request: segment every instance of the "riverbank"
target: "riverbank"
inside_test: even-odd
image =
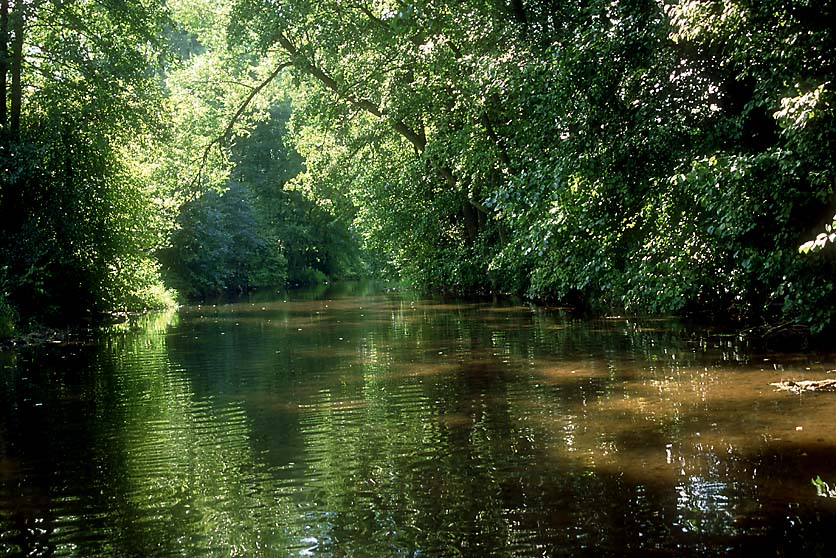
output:
[[[74,330],[68,329],[64,330],[44,328],[39,328],[24,334],[13,335],[0,339],[0,351],[10,350],[30,346],[48,344],[58,344],[63,343],[80,336],[79,330]]]
[[[49,327],[38,324],[29,324],[23,329],[13,322],[2,324],[0,339],[0,351],[12,350],[23,347],[51,344],[58,344],[85,339],[98,329],[127,323],[149,313],[147,312],[115,312],[106,314],[97,322],[83,322],[61,328]],[[172,306],[168,308],[176,310],[177,306]],[[160,313],[166,309],[159,309]]]

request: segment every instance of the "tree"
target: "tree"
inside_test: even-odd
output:
[[[515,36],[514,20],[505,8],[483,3],[417,3],[402,9],[367,3],[324,3],[284,2],[280,11],[267,3],[249,1],[237,3],[235,20],[253,23],[235,28],[238,42],[260,46],[266,57],[273,48],[281,53],[274,64],[291,63],[298,77],[311,79],[309,93],[301,107],[308,130],[332,126],[335,119],[345,123],[339,128],[349,154],[362,149],[361,142],[379,137],[375,148],[380,151],[387,141],[382,134],[395,134],[402,143],[389,143],[379,156],[414,168],[413,183],[427,184],[421,199],[442,227],[424,238],[443,243],[430,252],[445,249],[477,253],[482,242],[495,243],[496,227],[491,224],[490,210],[484,205],[486,186],[497,179],[509,162],[494,120],[494,106],[501,103],[500,96],[487,91],[481,66],[490,65]],[[411,244],[412,223],[406,223],[388,245]],[[403,267],[416,255],[393,254]],[[462,283],[461,270],[447,279]],[[364,190],[384,192],[380,183]],[[358,123],[357,133],[352,132],[349,120]],[[472,280],[484,274],[471,271]],[[393,184],[399,179],[392,177],[383,180]],[[379,199],[381,208],[389,200]]]
[[[230,20],[229,7],[200,1],[174,3],[177,26],[170,33],[180,57],[165,79],[175,108],[174,117],[181,132],[169,148],[169,164],[164,178],[187,192],[181,203],[170,246],[159,252],[169,280],[187,297],[203,297],[229,290],[316,282],[357,273],[359,268],[355,239],[349,230],[351,214],[336,215],[331,206],[318,203],[290,184],[304,167],[302,159],[287,141],[291,101],[287,96],[288,86],[281,74],[282,65],[274,66],[254,58],[225,33]],[[183,188],[182,177],[197,176],[187,188]]]
[[[298,148],[307,162],[306,185],[328,199],[338,190],[356,207],[357,222],[369,243],[387,250],[398,268],[431,288],[514,291],[600,309],[664,312],[710,312],[747,318],[764,316],[823,323],[831,291],[822,281],[832,263],[798,260],[794,248],[812,224],[807,216],[832,198],[832,32],[804,2],[750,4],[733,2],[594,2],[572,5],[549,2],[324,2],[239,0],[234,35],[275,68],[289,64],[302,85],[293,122]],[[816,9],[830,14],[830,2]]]
[[[166,217],[183,210],[169,255],[187,246],[207,285],[251,285],[256,275],[297,278],[354,273],[360,268],[354,243],[386,254],[387,264],[426,288],[464,292],[511,292],[598,309],[726,315],[796,321],[819,327],[831,320],[833,258],[826,252],[802,259],[795,248],[833,214],[833,34],[820,15],[832,14],[831,1],[812,9],[804,2],[603,2],[332,0],[238,0],[232,4],[185,0],[170,3],[173,21],[154,3],[126,8],[117,0],[74,2],[0,0],[3,156],[13,171],[2,178],[2,230],[27,248],[5,248],[3,279],[11,300],[78,300],[85,306],[124,299],[122,285],[154,284],[153,255],[174,227]],[[165,103],[176,133],[158,149],[155,114]],[[215,243],[224,256],[213,258],[193,247]],[[143,278],[126,279],[137,266],[123,262],[142,262]],[[75,278],[56,285],[59,273]],[[165,41],[176,55],[164,57]],[[19,208],[38,208],[34,218]]]
[[[99,311],[164,303],[165,296],[150,252],[158,242],[159,217],[153,202],[153,185],[146,183],[134,163],[138,148],[153,150],[161,98],[154,68],[162,49],[160,34],[166,15],[155,3],[126,5],[116,0],[68,2],[41,0],[4,2],[2,7],[3,69],[3,98],[8,101],[7,120],[2,122],[3,142],[2,164],[5,169],[0,186],[0,229],[7,241],[1,252],[3,289],[25,317],[57,321]]]

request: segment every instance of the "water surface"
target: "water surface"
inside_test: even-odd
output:
[[[135,327],[104,334],[93,342],[57,344],[0,355],[0,556],[530,556],[835,555],[836,499],[819,496],[811,480],[818,476],[836,485],[836,393],[778,393],[769,382],[836,376],[836,360],[828,355],[751,352],[743,342],[670,321],[617,318],[583,321],[562,312],[506,302],[479,303],[420,299],[410,295],[331,291],[312,296],[301,293],[259,297],[235,304],[201,306],[149,317]]]

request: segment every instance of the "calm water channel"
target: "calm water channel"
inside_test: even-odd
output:
[[[705,556],[836,556],[836,499],[817,495],[814,477],[836,484],[836,394],[776,392],[770,381],[836,376],[836,360],[830,355],[749,353],[742,342],[671,322],[615,318],[584,322],[563,313],[513,303],[463,303],[333,289],[316,295],[299,293],[226,305],[192,307],[146,319],[134,329],[107,333],[94,342],[59,344],[0,354],[0,556]]]

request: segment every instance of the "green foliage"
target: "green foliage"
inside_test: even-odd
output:
[[[593,2],[582,5],[465,2],[355,3],[290,1],[277,11],[269,1],[239,0],[233,9],[232,36],[272,64],[289,60],[298,84],[292,130],[308,169],[295,182],[316,198],[331,200],[340,214],[350,213],[366,245],[387,255],[392,267],[430,290],[524,292],[533,298],[559,300],[599,310],[618,308],[633,312],[684,313],[790,320],[821,328],[832,319],[832,259],[801,260],[794,249],[833,198],[833,36],[822,15],[833,12],[830,1],[813,9],[803,1],[745,4],[706,2]]]
[[[811,482],[816,489],[817,496],[829,498],[833,498],[836,497],[836,488],[831,488],[829,484],[822,480],[820,476],[815,477]]]
[[[305,267],[296,272],[292,281],[293,286],[306,286],[322,284],[326,283],[328,278],[322,271],[309,267]]]
[[[178,133],[167,146],[168,157],[158,174],[175,199],[179,199],[178,215],[169,245],[158,253],[166,271],[166,280],[184,296],[201,298],[228,290],[243,291],[252,288],[324,281],[326,277],[354,275],[359,267],[357,242],[349,229],[351,214],[338,214],[326,201],[316,201],[289,183],[304,169],[301,157],[286,141],[290,104],[285,77],[276,74],[270,62],[253,57],[248,44],[230,39],[226,30],[232,19],[229,6],[203,0],[185,0],[172,4],[176,26],[167,34],[177,56],[165,77]]]
[[[357,242],[350,228],[352,214],[350,208],[337,208],[331,199],[315,200],[294,186],[294,181],[305,168],[301,156],[288,142],[287,126],[291,111],[290,100],[284,99],[275,102],[268,112],[267,119],[259,122],[248,135],[238,138],[231,151],[231,159],[234,165],[230,175],[231,181],[250,191],[261,227],[276,239],[287,262],[287,280],[292,283],[309,284],[324,281],[326,277],[337,278],[356,275],[360,267]]]
[[[836,216],[833,217],[833,222],[825,225],[825,231],[818,234],[814,240],[810,240],[802,244],[799,248],[799,252],[803,254],[815,252],[824,248],[827,244],[836,242]]]
[[[184,206],[178,219],[179,228],[172,236],[172,247],[161,253],[161,258],[168,272],[168,279],[181,294],[191,297],[202,297],[230,290],[244,291],[250,288],[283,284],[286,278],[286,260],[281,253],[278,240],[267,237],[260,231],[252,204],[244,190],[237,186],[221,194],[215,191],[210,191]]]
[[[172,233],[170,247],[159,252],[166,271],[167,281],[183,295],[190,298],[202,298],[228,291],[243,291],[261,287],[323,283],[329,278],[351,275],[356,267],[357,251],[353,238],[343,222],[325,207],[318,205],[299,192],[289,188],[288,184],[303,168],[299,154],[285,146],[286,125],[290,112],[289,102],[281,101],[271,107],[266,118],[256,123],[250,132],[237,138],[228,155],[231,167],[223,190],[207,190],[181,207],[176,230]]]
[[[0,228],[6,240],[0,250],[5,294],[23,317],[58,323],[117,309],[140,309],[168,304],[172,299],[161,285],[157,265],[150,253],[160,242],[161,217],[156,204],[157,189],[135,166],[133,156],[138,148],[151,152],[157,147],[151,132],[161,124],[158,118],[161,97],[153,69],[161,47],[158,38],[166,16],[155,6],[81,2],[43,2],[15,5],[16,26],[12,45],[20,38],[25,56],[11,59],[10,73],[20,72],[20,91],[13,84],[3,93],[21,117],[0,123],[0,165],[6,170],[0,179]]]
[[[821,330],[831,322],[836,295],[830,283],[836,261],[828,251],[803,255],[798,250],[814,253],[833,240],[834,166],[833,51],[831,0],[812,7],[806,2],[593,2],[562,4],[527,1],[324,2],[245,0],[223,5],[205,0],[171,1],[172,20],[152,4],[119,11],[114,3],[34,3],[29,6],[51,25],[26,27],[29,53],[40,52],[45,60],[27,65],[24,125],[2,187],[6,234],[15,241],[2,254],[10,301],[58,316],[69,299],[81,309],[139,304],[160,294],[154,254],[160,254],[172,284],[193,295],[281,282],[302,283],[375,271],[400,274],[426,289],[462,292],[514,292],[603,311],[690,313],[797,322]],[[158,138],[156,114],[169,114],[172,133]],[[20,208],[43,207],[35,217],[23,218]],[[102,40],[84,42],[70,32],[83,31]]]

